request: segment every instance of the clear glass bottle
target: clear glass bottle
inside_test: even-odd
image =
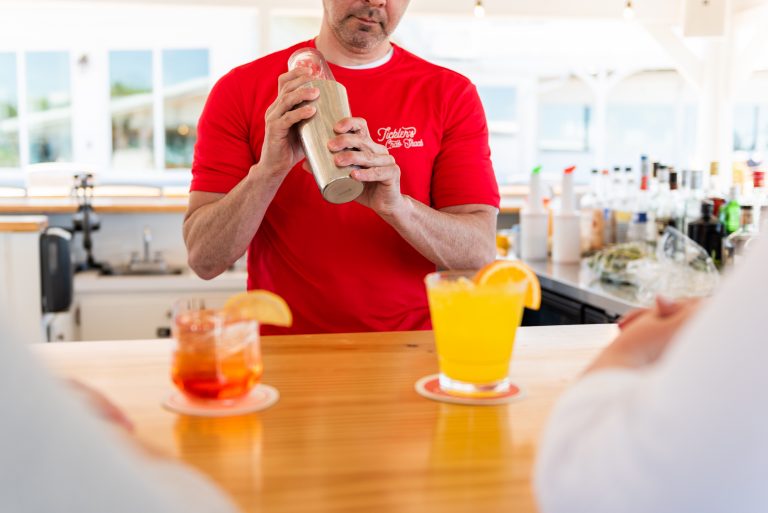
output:
[[[582,245],[583,252],[600,250],[603,246],[604,228],[603,224],[602,197],[602,177],[598,169],[592,169],[590,177],[590,184],[588,192],[581,199],[580,204],[580,208],[582,219],[581,223]]]
[[[681,203],[677,186],[677,174],[673,168],[669,168],[668,174],[660,172],[659,194],[657,197],[655,212],[655,220],[658,234],[661,235],[667,226],[671,226],[676,228],[680,228],[681,207]]]
[[[719,174],[719,163],[713,160],[710,164],[709,176],[706,194],[706,197],[714,200],[716,198],[723,198],[723,192]]]
[[[700,218],[702,211],[702,202],[705,198],[705,194],[703,188],[703,172],[699,170],[691,170],[689,173],[689,187],[685,199],[683,226],[683,232],[686,233],[688,225],[692,222]]]
[[[753,209],[751,205],[744,205],[741,209],[741,224],[740,228],[725,239],[724,246],[724,251],[727,267],[733,267],[738,266],[753,241],[757,239],[758,235],[754,222]]]

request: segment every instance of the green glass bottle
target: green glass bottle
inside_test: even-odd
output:
[[[721,216],[725,229],[727,235],[735,232],[739,229],[741,220],[741,206],[738,200],[738,190],[736,186],[732,186],[730,191],[729,200],[721,209]]]

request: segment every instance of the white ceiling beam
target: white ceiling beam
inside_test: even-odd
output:
[[[662,47],[668,54],[673,61],[676,68],[690,84],[699,89],[703,79],[703,66],[702,59],[697,55],[686,45],[684,41],[670,26],[654,24],[644,24],[643,26],[647,31]]]

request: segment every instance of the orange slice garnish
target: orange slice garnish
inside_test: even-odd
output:
[[[478,271],[474,277],[473,280],[476,285],[501,285],[512,282],[527,282],[527,286],[524,301],[524,307],[534,310],[539,310],[541,303],[541,289],[539,281],[534,271],[520,260],[497,260],[487,265]]]
[[[253,291],[243,292],[230,297],[224,305],[224,310],[231,316],[242,319],[253,319],[259,321],[260,324],[266,324],[284,327],[289,327],[292,323],[292,314],[290,309],[284,299],[278,295],[266,290],[251,290]]]

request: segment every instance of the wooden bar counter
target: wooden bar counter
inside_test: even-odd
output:
[[[142,440],[201,469],[231,494],[243,510],[276,513],[348,512],[439,512],[536,512],[531,486],[532,465],[539,437],[555,399],[617,332],[614,325],[520,328],[512,368],[513,380],[524,387],[528,396],[511,405],[474,407],[438,403],[420,397],[412,387],[418,378],[437,371],[432,332],[417,332],[269,337],[262,339],[265,367],[264,382],[277,387],[282,395],[279,402],[268,410],[245,416],[214,419],[180,416],[161,409],[160,402],[172,388],[169,380],[170,342],[165,340],[46,344],[34,347],[57,374],[74,377],[102,390],[130,415]]]

